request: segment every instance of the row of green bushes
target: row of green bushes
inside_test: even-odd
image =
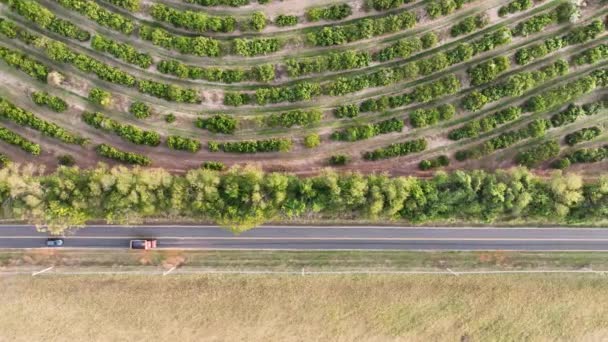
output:
[[[370,160],[375,161],[375,160],[392,158],[420,152],[424,151],[427,147],[427,141],[423,138],[418,139],[400,143],[394,143],[385,147],[381,148],[371,151],[365,152],[363,156],[365,160]]]
[[[137,144],[152,146],[158,146],[160,143],[160,136],[157,132],[141,130],[141,128],[128,124],[123,124],[98,112],[83,112],[82,117],[83,121],[89,125],[96,128],[115,133],[125,140]]]
[[[510,66],[510,62],[508,57],[503,56],[499,56],[488,60],[468,69],[467,72],[471,81],[471,85],[477,86],[482,84],[487,83],[495,79],[502,73],[508,70]]]
[[[541,163],[545,161],[558,156],[560,151],[560,147],[559,143],[555,140],[549,140],[536,145],[526,150],[520,152],[516,155],[515,160],[517,164],[525,166],[530,168],[538,166]]]
[[[166,141],[169,148],[177,150],[182,150],[194,153],[201,149],[201,143],[197,140],[185,137],[177,136],[169,136]]]
[[[269,138],[271,139],[259,140],[251,140],[228,142],[224,142],[208,141],[208,148],[210,152],[215,152],[222,151],[230,153],[248,153],[271,152],[287,152],[291,150],[293,143],[291,139],[287,138]]]
[[[88,0],[55,0],[56,2],[69,9],[76,11],[81,14],[103,26],[123,33],[127,35],[131,34],[135,28],[133,21],[117,13],[107,10],[95,2]]]
[[[233,32],[237,27],[237,22],[235,18],[231,16],[211,16],[204,12],[187,10],[183,11],[170,7],[160,3],[154,3],[150,8],[150,14],[156,21],[168,22],[175,26],[199,32],[206,32],[210,31],[215,32]]]
[[[498,15],[501,17],[505,17],[506,15],[515,13],[519,11],[524,11],[532,7],[533,5],[533,1],[531,0],[514,0],[505,5],[500,7],[498,11]]]
[[[598,101],[581,105],[570,104],[566,109],[558,113],[554,114],[551,118],[551,120],[553,127],[559,127],[571,123],[575,122],[579,117],[585,116],[589,116],[597,114],[603,109],[608,107],[608,100],[601,100]]]
[[[134,153],[130,152],[122,151],[114,147],[107,144],[101,144],[96,147],[97,153],[101,156],[122,162],[130,164],[146,166],[150,165],[151,161],[149,157]]]
[[[587,64],[594,64],[598,62],[603,60],[608,59],[608,44],[600,44],[600,45],[587,49],[573,57],[574,63],[578,65]]]
[[[206,118],[198,118],[195,122],[196,126],[202,129],[206,129],[214,133],[233,134],[237,127],[237,120],[231,116],[224,114],[219,114]]]
[[[452,140],[458,140],[466,138],[473,138],[478,136],[479,134],[488,132],[503,124],[514,121],[520,118],[522,110],[521,107],[511,106],[479,119],[471,120],[464,125],[449,132],[448,137]]]
[[[424,171],[432,169],[434,169],[442,167],[449,166],[450,162],[449,158],[444,155],[442,155],[435,158],[422,160],[419,164],[419,169],[423,170]]]
[[[388,61],[396,58],[400,58],[404,59],[410,56],[414,53],[433,47],[437,44],[438,38],[436,34],[432,32],[428,32],[419,37],[412,37],[401,39],[397,42],[387,47],[382,49],[374,55],[373,59],[382,62]]]
[[[328,54],[311,58],[296,59],[292,58],[285,61],[289,77],[298,77],[304,75],[315,73],[320,73],[328,71],[337,71],[355,69],[367,67],[371,63],[372,59],[369,52],[360,52],[352,50],[340,52],[332,52]]]
[[[431,19],[435,19],[441,16],[445,16],[450,14],[459,9],[463,6],[463,4],[468,2],[471,0],[429,0],[426,5],[426,13]]]
[[[140,0],[105,0],[107,1],[114,5],[121,7],[128,10],[132,12],[136,12],[139,11],[140,7]]]
[[[573,146],[578,143],[591,140],[595,138],[600,135],[602,131],[600,127],[595,126],[591,127],[583,128],[572,133],[570,133],[565,136],[565,140],[568,145]]]
[[[324,7],[316,7],[308,9],[306,12],[307,21],[314,22],[321,20],[341,20],[351,15],[352,11],[351,7],[348,4],[344,3],[342,4],[337,4]]]
[[[165,74],[170,74],[181,78],[200,79],[206,80],[212,82],[220,82],[229,84],[237,82],[250,81],[270,82],[275,79],[275,67],[271,64],[261,64],[246,70],[241,68],[228,69],[213,67],[201,67],[193,65],[188,65],[176,60],[162,60],[157,65],[157,70]]]
[[[409,118],[410,122],[413,127],[418,128],[434,125],[441,121],[446,121],[451,119],[455,115],[456,111],[455,107],[450,104],[443,104],[433,108],[426,108],[417,109],[410,113]]]
[[[83,145],[87,143],[87,139],[81,137],[66,130],[54,123],[43,120],[34,114],[16,106],[10,102],[0,97],[0,117],[10,120],[21,126],[28,127],[38,131],[44,135],[61,140],[61,141],[66,143]]]
[[[139,36],[141,39],[149,41],[153,44],[169,50],[175,50],[183,54],[188,54],[207,57],[217,57],[221,55],[221,48],[218,40],[211,38],[199,36],[195,37],[177,36],[161,28],[143,25],[138,30]]]
[[[469,16],[455,24],[451,27],[450,31],[451,37],[456,37],[460,35],[467,34],[484,27],[488,25],[489,21],[489,17],[484,13],[478,14],[473,16]]]
[[[0,46],[0,56],[8,65],[17,69],[21,71],[38,80],[46,83],[48,75],[50,70],[47,66],[40,62],[25,55],[20,52],[16,51]]]
[[[403,130],[404,124],[403,120],[393,118],[383,121],[362,125],[352,126],[345,129],[336,131],[331,134],[331,139],[342,141],[349,141],[349,142],[368,139],[378,135],[396,132],[400,132]]]
[[[120,59],[128,63],[136,65],[144,69],[148,68],[154,63],[150,54],[137,51],[134,47],[126,43],[121,43],[100,35],[94,35],[91,42],[91,47],[96,50],[101,52],[108,53],[116,58]]]
[[[525,36],[542,31],[546,27],[550,24],[568,22],[577,13],[578,9],[575,4],[568,2],[563,2],[555,8],[547,12],[536,15],[518,24],[513,30],[513,35],[518,36]]]
[[[368,9],[373,9],[377,11],[383,11],[391,9],[397,8],[405,4],[412,2],[414,0],[365,0],[364,3],[365,9],[370,10]]]
[[[16,133],[4,127],[0,127],[0,140],[12,145],[16,146],[29,153],[33,155],[39,155],[41,151],[40,145],[31,141]]]
[[[306,110],[300,110],[298,109],[280,113],[273,113],[269,115],[265,118],[265,124],[270,127],[281,127],[290,128],[294,126],[298,126],[302,127],[312,125],[321,121],[323,115],[321,110],[317,109]]]
[[[601,147],[591,148],[586,148],[580,149],[570,153],[562,158],[554,162],[552,166],[556,168],[564,169],[568,167],[572,164],[579,163],[594,163],[602,161],[608,158],[608,145],[605,145]]]
[[[51,95],[46,92],[41,92],[37,91],[32,93],[32,98],[33,102],[40,106],[48,106],[52,110],[56,112],[63,112],[68,109],[68,104],[64,100],[59,97]]]

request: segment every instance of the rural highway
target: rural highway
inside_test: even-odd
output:
[[[272,250],[507,250],[532,251],[608,251],[608,229],[596,228],[459,228],[402,227],[370,226],[267,226],[259,227],[238,235],[215,226],[171,226],[167,225],[121,226],[93,225],[69,233],[64,236],[65,242],[64,248],[128,248],[130,239],[143,238],[156,238],[160,249],[249,249]],[[36,231],[35,227],[26,225],[0,225],[0,248],[44,248],[47,234]]]

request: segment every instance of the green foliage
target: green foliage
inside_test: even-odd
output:
[[[550,140],[539,144],[537,144],[533,147],[524,151],[518,153],[515,159],[518,164],[521,165],[532,168],[537,166],[541,163],[549,159],[557,157],[559,154],[560,148],[559,143],[555,140]]]
[[[213,82],[232,83],[253,79],[253,72],[247,72],[239,68],[231,69],[222,69],[215,67],[201,67],[192,65],[188,65],[176,60],[162,60],[156,66],[158,71],[165,74],[170,74],[181,78],[202,79]]]
[[[203,6],[227,6],[236,7],[245,6],[249,4],[249,0],[185,0],[185,2],[191,3]],[[258,0],[258,2],[262,3],[263,2]]]
[[[264,88],[257,88],[255,93],[256,103],[259,105],[265,105],[269,103],[291,102],[306,101],[312,99],[312,97],[317,96],[321,94],[321,88],[319,84],[306,82],[300,82],[293,86]]]
[[[437,168],[448,166],[450,162],[448,157],[444,155],[442,155],[435,158],[422,160],[419,164],[419,169],[420,169],[424,171]]]
[[[605,26],[600,19],[595,19],[591,24],[581,27],[577,27],[569,31],[563,38],[568,44],[572,45],[577,44],[581,44],[590,41],[594,39],[605,30]]]
[[[502,26],[495,31],[491,33],[486,34],[481,38],[472,42],[471,45],[473,49],[473,55],[492,50],[497,47],[503,45],[510,43],[512,38],[512,31],[507,27]]]
[[[282,45],[280,41],[276,38],[262,38],[244,39],[238,38],[233,40],[233,50],[236,54],[241,56],[248,57],[260,55],[266,55],[278,51]]]
[[[232,134],[234,133],[237,127],[237,120],[231,116],[224,114],[219,114],[206,118],[199,118],[195,121],[195,125],[200,128],[208,130],[215,133]]]
[[[289,26],[293,26],[297,25],[298,21],[298,17],[294,15],[285,15],[281,14],[276,17],[274,22],[276,26],[283,27]]]
[[[468,69],[467,72],[471,80],[471,85],[477,86],[482,84],[487,83],[495,79],[502,73],[508,70],[510,66],[510,63],[508,58],[504,56],[499,56],[489,60],[481,63],[475,66]]]
[[[427,2],[426,9],[427,14],[431,19],[435,19],[441,16],[445,16],[450,14],[454,12],[455,10],[460,9],[465,2],[469,2],[466,0],[432,0]]]
[[[276,76],[275,71],[275,66],[272,64],[260,64],[253,67],[251,71],[251,77],[256,80],[262,82],[270,82],[274,80]]]
[[[342,105],[338,107],[334,110],[334,116],[337,118],[353,118],[358,116],[360,111],[358,105],[352,104],[348,104],[346,105]]]
[[[9,66],[13,67],[42,82],[47,82],[47,78],[50,71],[47,66],[19,52],[6,48],[0,46],[0,56]]]
[[[139,11],[140,7],[140,0],[106,0],[109,2],[115,5],[126,9],[132,12],[136,12]]]
[[[199,151],[201,147],[201,143],[197,140],[189,138],[178,136],[169,136],[167,139],[167,146],[172,149],[178,150],[182,150],[194,153],[195,152]]]
[[[424,48],[422,38],[413,37],[401,39],[397,42],[379,51],[375,57],[378,61],[383,62],[391,60],[397,58],[406,58],[415,53],[422,50]],[[431,37],[426,35],[422,37],[427,37]],[[437,38],[433,35],[436,41]]]
[[[131,105],[129,109],[129,113],[130,113],[139,119],[144,119],[150,116],[151,114],[150,107],[146,104],[140,101],[136,101],[131,104]]]
[[[151,55],[148,53],[143,53],[138,51],[130,45],[125,43],[120,43],[100,35],[94,35],[90,45],[97,51],[108,53],[128,63],[136,65],[144,69],[149,68],[153,62]]]
[[[0,154],[0,169],[2,169],[8,167],[12,163],[10,159],[5,155],[1,153]]]
[[[9,144],[14,145],[29,153],[33,155],[39,155],[41,151],[40,145],[35,143],[16,133],[4,127],[0,127],[0,140],[1,140]]]
[[[183,11],[178,10],[160,3],[154,3],[149,10],[151,15],[156,21],[168,22],[175,26],[198,32],[233,32],[236,28],[237,23],[235,18],[231,16],[221,17],[215,16],[211,16],[204,12],[187,10]]]
[[[559,37],[554,37],[546,40],[542,43],[529,46],[517,50],[515,54],[515,60],[517,64],[521,65],[525,65],[535,60],[543,57],[550,53],[558,50],[567,45],[563,39]]]
[[[587,115],[594,115],[599,113],[601,109],[608,107],[608,101],[599,101],[597,102],[589,103],[582,106],[571,104],[565,110],[553,115],[551,118],[551,120],[553,127],[557,127],[565,125],[571,123],[575,121],[580,117]]]
[[[414,13],[405,11],[398,14],[390,15],[384,17],[372,19],[367,18],[358,20],[351,24],[332,26],[326,26],[315,30],[307,34],[307,38],[310,44],[314,46],[325,46],[340,45],[359,40],[366,39],[385,34],[395,32],[413,27],[416,23],[417,19]]]
[[[456,37],[463,34],[467,34],[472,32],[475,30],[480,29],[484,27],[489,23],[489,17],[485,14],[477,14],[479,15],[471,16],[467,17],[461,21],[453,25],[450,31],[452,37]]]
[[[228,142],[219,142],[209,141],[209,148],[210,152],[222,151],[232,153],[247,153],[270,152],[287,152],[291,150],[293,143],[291,139],[287,138],[269,138],[271,139],[259,140],[252,140]]]
[[[311,58],[297,59],[289,59],[285,62],[289,76],[294,77],[315,73],[320,73],[328,71],[336,71],[356,69],[367,67],[371,62],[371,55],[367,52],[359,52],[351,50],[341,52],[331,53]]]
[[[504,17],[508,15],[508,14],[512,14],[517,12],[526,10],[532,7],[533,4],[532,0],[516,0],[509,2],[507,5],[500,7],[498,13],[500,17]]]
[[[372,8],[378,11],[382,11],[397,8],[403,5],[403,4],[411,2],[413,0],[366,0],[365,4],[367,8]]]
[[[344,141],[355,141],[368,139],[381,134],[385,134],[395,132],[401,132],[404,126],[404,121],[394,118],[371,124],[361,125],[349,127],[345,129],[333,132],[330,139]]]
[[[127,124],[123,124],[113,119],[109,118],[98,112],[93,113],[89,112],[83,112],[82,117],[83,121],[89,125],[98,129],[102,129],[106,131],[113,132],[125,140],[136,144],[154,146],[158,146],[160,143],[160,136],[157,132],[141,130],[141,128]]]
[[[63,6],[69,9],[76,11],[101,25],[128,35],[132,33],[135,27],[133,22],[129,19],[117,13],[107,10],[95,2],[87,0],[54,0]]]
[[[342,166],[347,164],[351,162],[351,157],[347,155],[341,154],[337,154],[339,155],[334,155],[330,157],[328,161],[330,165],[337,166]]]
[[[29,127],[40,132],[44,135],[61,140],[66,143],[83,145],[86,144],[87,140],[83,138],[71,133],[55,124],[41,119],[34,114],[26,111],[16,106],[7,100],[0,98],[0,117],[10,120],[21,126]]]
[[[505,123],[514,121],[520,118],[522,110],[520,107],[507,107],[507,108],[496,112],[481,119],[471,120],[461,127],[450,131],[448,135],[449,139],[457,140],[476,137],[482,133],[488,132]]]
[[[221,52],[220,44],[218,40],[211,38],[199,36],[195,37],[176,36],[161,28],[156,28],[142,24],[138,31],[140,39],[151,41],[154,45],[162,47],[166,49],[175,50],[183,54],[188,54],[207,57],[216,57],[220,56]]]
[[[32,92],[32,99],[37,105],[42,106],[48,106],[52,110],[56,112],[64,112],[68,107],[67,103],[62,99],[56,96],[51,95],[46,92]]]
[[[86,41],[90,39],[90,34],[86,31],[82,29],[70,22],[56,17],[52,12],[35,1],[29,0],[2,0],[9,6],[11,10],[26,18],[28,20],[33,22],[40,27],[63,36],[81,41]]]
[[[138,165],[147,166],[151,164],[151,161],[149,157],[141,155],[135,153],[122,151],[114,147],[107,144],[101,144],[96,147],[97,153],[101,156],[129,164],[133,164]]]
[[[65,155],[60,155],[57,157],[59,166],[60,165],[67,166],[72,166],[76,163],[74,158],[72,155],[64,154]]]
[[[313,133],[304,137],[304,146],[307,148],[314,148],[318,147],[321,143],[321,140],[319,134]]]
[[[600,135],[602,131],[600,127],[595,126],[591,127],[587,127],[566,135],[565,138],[566,143],[571,146],[584,141],[588,141],[593,139]]]
[[[367,152],[365,152],[363,156],[365,160],[376,160],[392,158],[396,157],[403,156],[410,154],[424,151],[427,147],[427,141],[423,138],[400,143],[394,143],[382,148]]]
[[[322,20],[341,20],[351,15],[352,11],[351,7],[347,4],[336,4],[329,6],[325,7],[321,7],[311,8],[306,11],[307,20],[311,22]]]
[[[278,113],[280,114],[275,113],[271,114],[265,118],[265,123],[270,127],[281,127],[290,128],[294,126],[307,126],[312,125],[321,121],[322,117],[322,111],[317,109],[313,109],[308,111],[300,110],[294,110],[286,112]]]
[[[598,62],[603,60],[608,59],[608,44],[601,44],[599,45],[585,50],[574,57],[574,61],[576,65],[590,64],[594,64]]]
[[[410,121],[413,127],[417,128],[424,127],[437,124],[438,122],[450,120],[454,115],[456,111],[453,105],[448,104],[444,104],[434,108],[422,109],[414,110],[409,116]]]
[[[251,17],[249,20],[249,25],[253,30],[257,31],[261,31],[266,27],[267,23],[267,19],[264,13],[260,11],[255,11],[257,12],[252,13]]]
[[[93,87],[89,92],[88,98],[91,102],[99,105],[103,107],[107,107],[110,106],[112,100],[111,93],[107,91],[97,87]]]
[[[554,12],[547,13],[543,13],[535,16],[525,21],[519,23],[513,30],[513,36],[523,36],[525,37],[531,34],[539,32],[546,28],[547,26],[556,22],[557,18]]]
[[[205,161],[207,162],[203,162],[201,166],[204,169],[209,170],[220,171],[224,171],[226,170],[226,166],[224,163],[216,161]]]
[[[577,150],[571,153],[565,157],[571,164],[580,163],[590,163],[599,162],[603,160],[608,158],[608,145],[603,145],[605,146],[594,148],[585,148]]]
[[[225,92],[223,101],[224,105],[237,107],[243,105],[248,104],[251,102],[251,98],[249,94],[245,93],[231,92]]]
[[[176,116],[172,113],[165,115],[165,122],[170,123],[172,123],[176,121]]]

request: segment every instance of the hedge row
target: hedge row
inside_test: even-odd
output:
[[[171,50],[175,50],[183,54],[189,54],[198,56],[217,57],[221,55],[221,49],[219,41],[215,39],[201,36],[193,37],[179,36],[172,34],[161,28],[156,28],[144,25],[138,29],[140,39],[150,41],[155,45]]]
[[[113,132],[125,140],[129,141],[136,144],[154,146],[158,146],[160,143],[160,135],[155,132],[142,130],[141,128],[127,124],[123,124],[98,112],[93,113],[91,112],[83,112],[82,117],[83,121],[93,127],[107,131]]]
[[[41,119],[32,113],[24,110],[16,106],[7,100],[0,98],[0,116],[23,126],[29,127],[40,132],[44,135],[61,140],[66,143],[83,145],[87,143],[87,139],[71,133],[55,124]]]
[[[451,28],[450,33],[452,37],[456,37],[460,35],[471,33],[475,30],[480,29],[486,26],[489,22],[489,18],[484,12],[483,14],[479,14],[472,16],[467,17],[461,21],[455,24]]]
[[[154,3],[149,10],[151,15],[156,21],[168,22],[175,26],[198,32],[206,32],[210,31],[215,32],[233,32],[237,27],[237,22],[235,18],[231,16],[211,16],[204,12],[187,10],[183,11],[178,10],[160,3]]]
[[[140,7],[140,0],[105,0],[116,6],[124,8],[132,12],[136,12],[139,11]]]
[[[465,109],[472,111],[476,111],[481,109],[488,103],[493,102],[505,97],[514,97],[523,95],[527,91],[536,87],[550,80],[567,74],[569,69],[566,61],[560,59],[553,63],[532,72],[524,71],[511,76],[505,81],[489,86],[479,91],[473,91],[462,100],[462,104]]]
[[[178,136],[169,136],[166,141],[169,148],[177,150],[182,150],[194,153],[195,152],[199,151],[201,147],[201,143],[197,140],[189,138]]]
[[[410,154],[424,151],[427,147],[427,142],[424,138],[420,139],[409,141],[401,143],[394,143],[386,147],[377,149],[372,151],[365,152],[363,156],[365,160],[375,160],[392,158],[396,157],[403,156]]]
[[[276,26],[281,27],[293,26],[297,25],[298,21],[298,17],[294,15],[286,15],[280,14],[275,18],[274,23]]]
[[[551,118],[551,120],[553,127],[557,127],[565,125],[571,123],[575,122],[578,118],[586,115],[589,116],[599,113],[601,109],[608,108],[608,101],[604,100],[585,104],[581,106],[573,104],[570,104],[567,109],[558,113],[554,114]]]
[[[319,84],[306,82],[302,82],[293,86],[283,87],[260,88],[256,89],[255,96],[256,103],[259,105],[265,105],[269,103],[292,102],[307,101],[321,94],[321,87]]]
[[[347,4],[337,4],[324,7],[318,7],[307,9],[306,14],[307,20],[311,22],[315,22],[321,20],[341,20],[351,15],[352,11],[351,7]]]
[[[477,86],[482,84],[487,83],[495,79],[502,73],[508,70],[510,66],[510,62],[508,58],[504,56],[499,56],[492,59],[488,60],[468,69],[467,72],[471,80],[471,85]]]
[[[574,3],[564,2],[548,12],[539,14],[523,22],[520,22],[513,30],[513,34],[516,36],[525,36],[539,32],[549,25],[555,23],[561,23],[570,21],[572,17],[578,13],[578,8]]]
[[[403,5],[404,4],[412,2],[414,0],[365,0],[365,8],[370,9],[368,8],[372,8],[377,11],[382,11],[397,8]]]
[[[102,144],[95,147],[98,154],[104,157],[112,159],[126,163],[131,164],[146,166],[150,165],[151,161],[149,157],[134,153],[122,151],[114,147],[107,144]]]
[[[345,105],[342,105],[336,108],[333,113],[336,118],[353,118],[358,116],[360,112],[359,106],[355,104],[349,104]]]
[[[282,43],[276,38],[263,38],[243,39],[239,38],[234,40],[232,44],[232,48],[233,52],[239,55],[246,57],[256,56],[261,55],[266,55],[278,51],[282,47]]]
[[[522,110],[521,107],[508,107],[508,108],[501,110],[480,119],[468,121],[465,125],[449,132],[448,137],[452,140],[458,140],[466,138],[473,138],[482,133],[488,132],[505,123],[514,121],[520,118]]]
[[[535,144],[535,146],[524,151],[518,153],[515,158],[516,163],[530,168],[538,166],[541,163],[545,161],[558,156],[560,149],[559,143],[555,140],[550,140],[539,144]]]
[[[330,139],[350,142],[355,141],[368,139],[378,135],[396,132],[400,132],[403,130],[404,124],[403,120],[394,118],[374,123],[349,127],[345,129],[333,132]]]
[[[8,166],[11,164],[11,160],[4,154],[0,153],[0,169]]]
[[[587,49],[582,52],[574,57],[574,63],[578,65],[587,64],[594,64],[598,62],[603,60],[608,59],[608,44],[602,44],[595,47]]]
[[[134,23],[129,19],[119,14],[107,10],[96,3],[97,2],[86,0],[55,0],[56,2],[69,9],[76,11],[81,14],[103,26],[123,33],[128,35],[132,33],[135,27]]]
[[[193,65],[188,65],[176,60],[162,60],[157,65],[157,70],[165,74],[170,74],[182,78],[201,79],[213,82],[231,83],[247,81],[271,82],[275,77],[275,67],[271,64],[261,64],[247,70],[239,68],[231,69],[225,69],[214,67],[201,67]]]
[[[208,147],[210,152],[215,152],[222,151],[232,153],[247,153],[270,152],[286,152],[291,150],[293,143],[291,139],[287,138],[270,138],[272,139],[260,140],[253,140],[229,142],[222,142],[208,141]]]
[[[506,16],[506,15],[515,13],[519,11],[524,11],[532,7],[534,1],[530,0],[514,0],[505,5],[500,7],[498,13],[499,16],[502,17]]]
[[[296,59],[290,59],[286,60],[285,64],[287,68],[288,75],[291,77],[298,77],[304,75],[315,73],[320,73],[328,71],[335,71],[348,70],[368,67],[372,60],[371,56],[369,52],[361,52],[350,50],[349,51],[339,52],[332,52],[326,55],[318,56],[312,58]]]
[[[206,118],[198,118],[195,122],[196,126],[202,129],[206,129],[214,133],[233,134],[237,127],[237,120],[231,116],[224,114],[219,114]]]
[[[308,41],[311,45],[318,46],[325,46],[340,45],[359,40],[366,39],[385,34],[395,32],[413,27],[417,21],[415,14],[405,11],[404,12],[380,18],[372,19],[363,19],[351,24],[326,27],[321,28],[307,34]]]
[[[51,95],[46,92],[32,92],[32,98],[33,102],[40,106],[48,106],[52,110],[56,112],[63,112],[68,109],[68,104],[62,99],[56,96]]]
[[[573,146],[578,143],[591,140],[595,138],[600,135],[602,131],[600,127],[594,126],[593,127],[589,127],[578,130],[565,136],[565,140],[568,145]]]
[[[454,106],[450,104],[444,104],[434,108],[422,109],[417,109],[410,113],[409,118],[410,122],[414,128],[419,128],[434,125],[441,121],[445,121],[450,120],[454,116],[456,111]]]
[[[438,41],[438,38],[435,33],[430,32],[418,37],[413,37],[401,39],[397,42],[379,51],[372,59],[382,62],[388,61],[396,58],[400,58],[404,59],[419,51],[430,48],[436,45]]]
[[[0,127],[0,140],[1,140],[9,144],[14,145],[29,153],[33,155],[39,155],[41,151],[40,145],[35,143],[16,133],[4,127]]]
[[[154,63],[150,54],[137,51],[134,47],[128,44],[117,42],[114,40],[98,35],[92,37],[91,46],[92,48],[98,51],[111,54],[111,55],[128,63],[136,65],[144,69],[148,68]]]
[[[50,71],[48,67],[38,61],[31,58],[26,55],[16,51],[6,48],[0,46],[0,57],[9,65],[21,71],[38,80],[46,83],[48,75]]]
[[[435,19],[439,17],[448,15],[461,8],[463,4],[468,2],[471,0],[432,0],[427,2],[426,9],[426,13],[431,19]]]
[[[423,170],[424,171],[437,168],[448,166],[450,163],[448,156],[442,155],[435,158],[422,160],[419,164],[419,169]]]
[[[585,148],[577,150],[571,153],[564,158],[567,162],[567,166],[571,164],[580,163],[590,163],[599,162],[603,160],[608,158],[608,145],[603,146],[595,148]],[[559,168],[564,168],[563,166]]]
[[[47,8],[32,0],[0,0],[9,6],[11,10],[31,21],[42,28],[63,36],[81,41],[86,41],[90,39],[90,33],[80,28],[69,21],[58,18]]]
[[[290,128],[294,126],[300,126],[300,127],[312,125],[321,121],[322,117],[322,111],[315,109],[306,111],[302,110],[294,110],[286,112],[279,113],[275,113],[271,114],[265,118],[265,122],[267,126],[272,127],[281,127]]]
[[[201,168],[208,170],[221,171],[222,171],[226,170],[226,166],[224,163],[216,161],[207,161],[202,163]]]

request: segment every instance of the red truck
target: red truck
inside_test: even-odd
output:
[[[147,250],[152,249],[157,247],[157,240],[155,239],[139,239],[137,240],[131,240],[130,243],[130,248],[133,249],[142,249]]]

